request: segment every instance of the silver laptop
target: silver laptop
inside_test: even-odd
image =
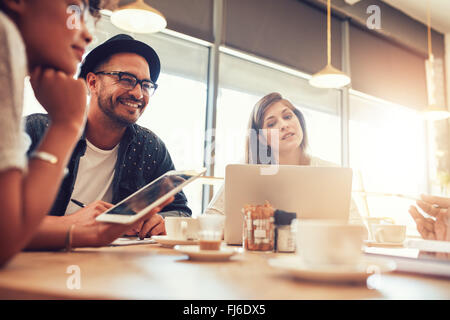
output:
[[[278,166],[231,164],[226,167],[225,180],[225,231],[224,240],[229,244],[242,244],[243,215],[242,209],[245,204],[264,204],[267,199],[274,208],[297,213],[297,219],[329,219],[348,220],[351,199],[352,177],[352,170],[348,168],[330,167],[318,167],[283,165]]]

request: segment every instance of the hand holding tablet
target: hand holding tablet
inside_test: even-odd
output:
[[[154,208],[162,204],[177,193],[184,187],[206,172],[206,168],[198,171],[171,171],[167,172],[163,175],[117,204],[100,215],[95,219],[99,221],[126,224],[132,224],[144,216]]]

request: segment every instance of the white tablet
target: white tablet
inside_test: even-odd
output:
[[[150,211],[171,197],[182,190],[185,186],[193,181],[200,176],[205,173],[206,169],[204,168],[198,171],[191,170],[189,171],[169,171],[149,184],[145,186],[103,213],[96,217],[97,221],[127,224],[134,223]]]

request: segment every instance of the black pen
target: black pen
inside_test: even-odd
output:
[[[82,208],[86,207],[84,206],[86,205],[81,202],[77,200],[73,199],[69,200],[71,201]]]

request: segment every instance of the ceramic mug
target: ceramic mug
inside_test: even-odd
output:
[[[198,234],[199,224],[197,219],[188,217],[165,217],[165,227],[168,238],[176,240],[195,240],[198,238]]]
[[[331,266],[356,266],[362,257],[362,252],[363,241],[366,233],[364,226],[348,224],[347,222],[339,220],[299,220],[297,232],[297,253],[305,264],[312,267]]]
[[[385,243],[403,243],[406,237],[406,225],[382,224],[372,225],[372,233],[376,242]]]

